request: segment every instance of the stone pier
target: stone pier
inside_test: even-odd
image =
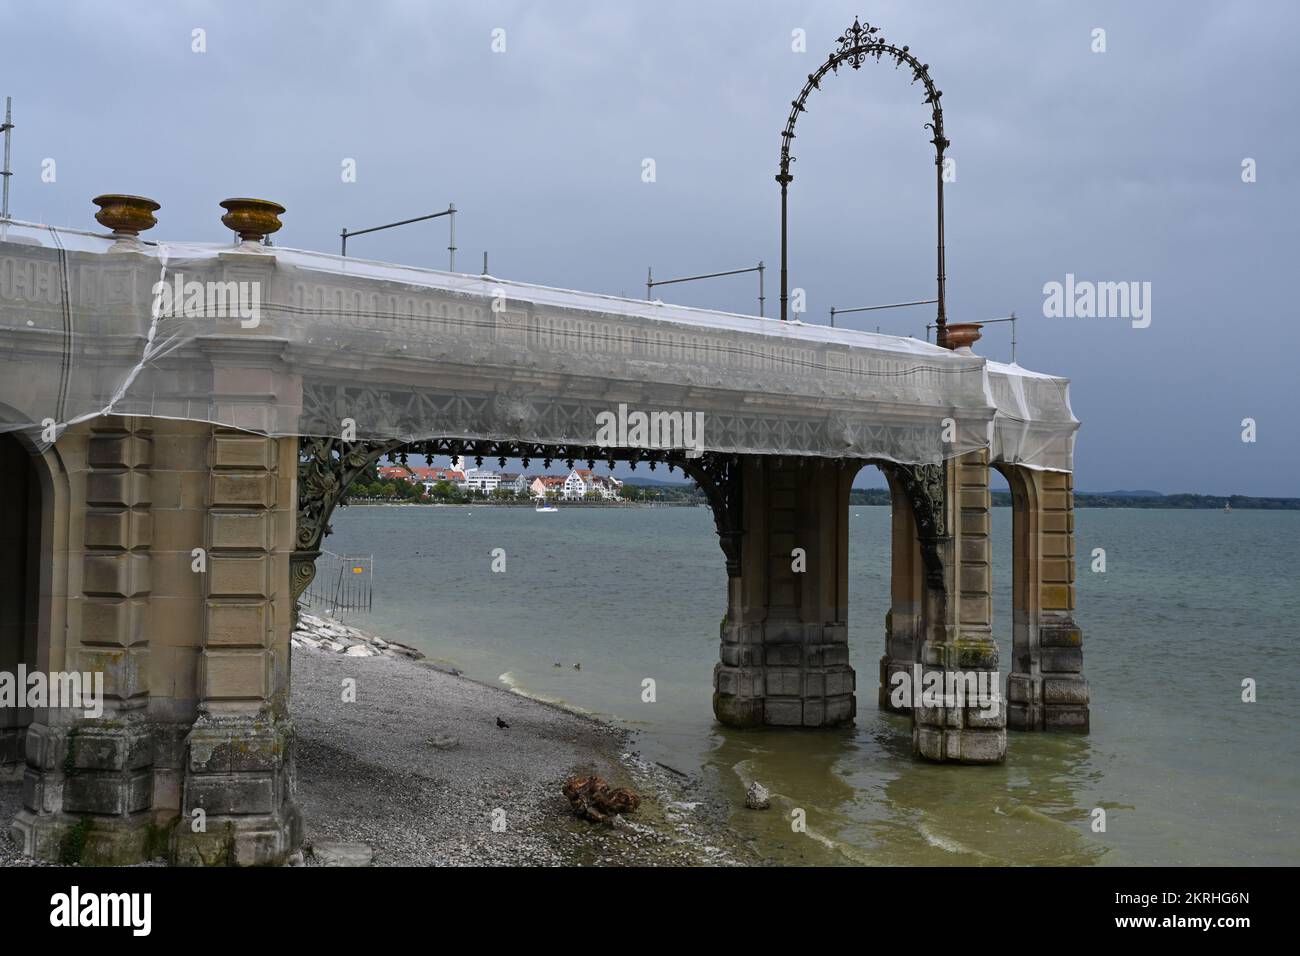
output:
[[[1073,617],[1075,605],[1075,556],[1072,476],[1067,473],[1037,471],[1017,466],[999,466],[1011,489],[1013,502],[1013,651],[1007,694],[1009,702],[1008,727],[1017,730],[1089,732],[1089,687],[1083,675],[1082,632]]]
[[[283,861],[299,841],[298,817],[292,799],[292,733],[287,714],[290,609],[288,566],[296,519],[295,479],[298,441],[253,436],[194,422],[106,416],[70,428],[43,454],[27,456],[35,475],[20,490],[35,495],[21,532],[34,580],[22,581],[25,615],[9,625],[21,629],[21,658],[33,670],[103,675],[104,708],[99,718],[65,708],[6,713],[9,724],[22,723],[23,807],[10,829],[22,850],[39,858],[96,864],[124,863],[164,855],[183,863],[273,863]],[[0,436],[9,458],[22,446],[12,437]],[[2,527],[16,535],[12,506]]]
[[[721,628],[721,659],[715,670],[714,711],[720,721],[731,726],[831,726],[851,720],[855,714],[854,673],[849,664],[847,621],[848,603],[848,493],[853,471],[838,463],[805,459],[773,459],[746,456],[738,474],[744,514],[737,573],[728,577],[728,609]]]
[[[994,763],[1004,760],[1006,748],[1006,713],[998,677],[998,651],[992,635],[988,453],[980,450],[945,463],[942,467],[942,505],[934,511],[942,520],[941,527],[921,528],[920,543],[927,565],[923,612],[917,654],[923,681],[934,679],[947,691],[951,681],[984,681],[996,703],[988,708],[968,702],[954,706],[918,706],[913,709],[913,752],[925,759],[966,763]]]

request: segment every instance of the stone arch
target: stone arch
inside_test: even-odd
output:
[[[653,469],[659,463],[681,470],[701,486],[713,512],[720,545],[726,558],[729,578],[740,574],[740,541],[743,519],[739,456],[707,453],[691,459],[681,449],[653,450],[630,448],[613,449],[578,446],[449,439],[431,439],[408,442],[398,439],[344,441],[340,439],[305,437],[300,440],[297,489],[298,505],[294,552],[291,559],[291,589],[295,605],[315,576],[315,565],[324,538],[330,533],[329,520],[356,478],[385,457],[405,462],[408,455],[473,457],[480,462],[485,459],[512,459],[544,461],[548,469],[552,461],[564,461],[569,467],[581,460],[593,468],[596,461],[646,463]]]
[[[925,576],[914,508],[899,471],[886,462],[873,463],[884,473],[890,492],[891,506],[890,561],[890,607],[885,619],[885,649],[880,661],[879,709],[899,713],[911,713],[911,705],[896,707],[890,703],[891,676],[898,671],[909,671],[917,658],[917,646],[923,630]]]
[[[14,672],[18,665],[45,672],[63,668],[68,556],[67,552],[68,474],[54,445],[41,449],[25,431],[0,432],[0,671]],[[48,718],[46,711],[4,708],[0,710],[0,765],[20,762],[24,758],[25,740],[30,727],[43,725]]]
[[[70,472],[56,446],[40,447],[26,431],[0,433],[0,534],[4,539],[0,567],[0,617],[0,671],[14,671],[17,665],[47,673],[65,669],[69,556]],[[25,765],[27,751],[45,752],[44,742],[51,738],[51,712],[46,708],[30,709],[0,709],[0,765]],[[23,805],[15,819],[0,821],[18,846],[30,848],[29,832],[39,827],[41,819],[61,811],[61,793],[48,791],[40,768],[27,765],[24,770]]]
[[[1039,530],[1040,517],[1037,486],[1023,467],[1002,462],[993,462],[992,466],[1007,482],[1012,500],[1012,673],[1028,675],[1037,672],[1038,649],[1036,635],[1031,633],[1031,626],[1036,620],[1040,605],[1040,575],[1036,573],[1041,557]],[[1012,729],[1019,729],[1012,721]]]
[[[1015,730],[1057,730],[1086,733],[1089,728],[1089,688],[1083,674],[1082,631],[1074,620],[1074,525],[1072,475],[1031,469],[1021,465],[996,461],[991,464],[1006,478],[1012,495],[1012,581],[1013,601],[1012,659],[1008,682],[1007,726]]]

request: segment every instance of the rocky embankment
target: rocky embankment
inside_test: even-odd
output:
[[[307,648],[354,657],[384,657],[420,660],[425,656],[413,647],[396,642],[388,641],[328,618],[324,618],[301,611],[292,638],[292,647],[297,648]]]

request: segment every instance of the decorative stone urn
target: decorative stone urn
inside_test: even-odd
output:
[[[265,237],[279,230],[282,225],[278,217],[286,211],[285,207],[268,200],[245,198],[231,198],[221,202],[220,206],[228,211],[221,220],[226,227],[239,234],[244,246],[255,249]]]
[[[117,240],[109,251],[133,251],[140,250],[139,233],[153,227],[158,222],[153,213],[161,208],[159,203],[145,197],[121,194],[106,194],[95,197],[92,201],[101,208],[95,215],[96,221],[110,229]]]
[[[969,353],[974,342],[978,341],[981,337],[982,323],[956,323],[947,325],[944,343],[945,347],[955,350]]]

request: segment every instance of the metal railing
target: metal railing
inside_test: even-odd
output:
[[[373,604],[373,584],[374,556],[341,555],[328,551],[322,551],[316,560],[316,573],[301,599],[302,604],[321,613],[334,614],[341,610],[371,611]]]
[[[422,216],[374,227],[350,231],[345,226],[341,232],[341,253],[342,257],[347,257],[347,243],[349,238],[406,225],[443,217],[449,217],[449,264],[448,271],[455,272],[455,254],[457,249],[455,235],[455,216],[457,211],[455,206],[452,202],[446,210]]]
[[[835,315],[840,314],[846,314],[897,308],[937,303],[938,299],[930,299],[879,305],[838,309],[833,306],[830,309],[830,326],[835,327]]]
[[[652,300],[654,287],[664,285],[743,274],[754,272],[758,272],[758,292],[759,316],[764,317],[765,300],[764,289],[764,277],[765,267],[761,259],[756,266],[745,268],[712,273],[667,279],[654,279],[652,267],[648,268],[646,287],[646,300]]]

